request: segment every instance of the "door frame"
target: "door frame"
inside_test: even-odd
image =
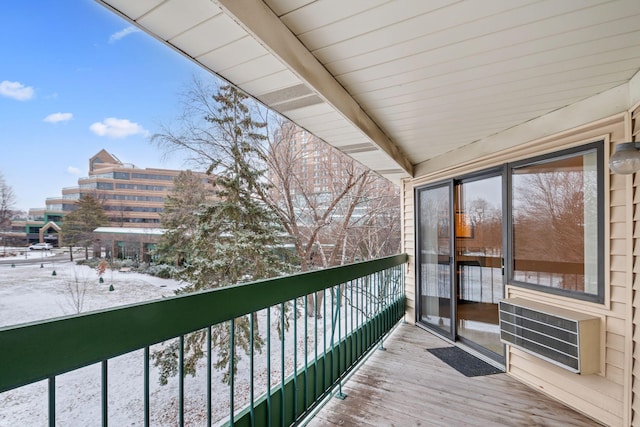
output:
[[[414,203],[416,238],[416,260],[415,267],[416,287],[415,291],[417,296],[416,300],[415,321],[419,324],[450,340],[455,341],[456,337],[456,329],[455,321],[457,317],[456,306],[455,302],[457,298],[457,290],[455,274],[455,262],[454,251],[455,247],[454,234],[454,218],[452,215],[452,210],[454,194],[454,179],[449,179],[414,188]],[[423,237],[420,232],[420,210],[421,192],[431,190],[437,188],[447,188],[449,201],[449,221],[448,232],[450,244],[449,258],[450,296],[449,302],[450,324],[448,333],[443,333],[444,329],[433,326],[420,320],[420,316],[422,312],[422,299],[419,290],[422,281],[421,264],[422,257],[421,250]]]
[[[415,286],[416,303],[415,318],[416,323],[434,332],[438,335],[455,342],[459,342],[500,363],[504,363],[505,359],[504,345],[502,354],[497,354],[470,340],[458,335],[458,289],[459,285],[457,275],[458,263],[456,259],[455,220],[456,200],[455,186],[459,184],[495,177],[501,177],[502,228],[502,291],[504,295],[506,281],[505,268],[505,260],[508,224],[504,217],[504,209],[508,201],[508,166],[505,164],[500,166],[419,186],[414,187],[415,240],[416,244],[415,253],[416,257],[415,268],[415,275],[416,279]],[[451,243],[449,256],[450,292],[449,306],[451,319],[451,325],[447,334],[442,329],[421,321],[422,303],[420,289],[422,278],[421,269],[422,253],[421,255],[422,240],[420,223],[421,219],[420,210],[421,192],[443,187],[448,187],[449,201],[449,238]]]

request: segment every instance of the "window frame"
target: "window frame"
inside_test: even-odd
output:
[[[513,286],[530,289],[542,292],[600,304],[604,303],[605,292],[604,279],[604,255],[605,231],[604,217],[605,213],[604,200],[605,189],[604,175],[605,171],[604,162],[604,141],[600,140],[591,143],[509,163],[506,166],[506,177],[507,203],[503,211],[503,223],[506,227],[507,236],[505,252],[505,267],[506,283]],[[565,158],[574,157],[595,151],[596,155],[597,193],[596,197],[597,215],[597,294],[592,294],[526,282],[514,279],[515,272],[513,214],[512,204],[513,200],[513,174],[515,169],[525,166],[547,163]]]
[[[466,174],[455,175],[450,178],[431,183],[415,186],[414,191],[415,231],[414,236],[416,244],[416,296],[419,295],[420,274],[419,270],[421,237],[420,232],[419,191],[444,185],[448,183],[453,187],[458,183],[462,183],[493,176],[502,176],[502,206],[503,275],[503,285],[532,290],[547,294],[571,298],[575,300],[605,304],[605,270],[604,266],[605,254],[605,178],[606,168],[604,155],[605,141],[601,139],[589,143],[511,162],[506,162],[494,167]],[[597,256],[597,294],[591,294],[520,281],[514,279],[514,239],[512,204],[513,199],[512,178],[514,169],[528,165],[540,164],[588,153],[595,150],[596,155],[597,193],[596,197],[597,209],[597,240],[596,244]],[[416,322],[418,318],[419,309],[417,301],[416,306]]]

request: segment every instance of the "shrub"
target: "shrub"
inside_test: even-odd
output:
[[[173,266],[166,264],[157,264],[155,265],[150,265],[145,268],[142,272],[143,273],[162,278],[167,279],[173,278],[176,270]]]

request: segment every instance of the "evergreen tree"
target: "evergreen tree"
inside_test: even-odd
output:
[[[76,202],[77,209],[65,215],[61,229],[62,238],[65,244],[70,247],[77,246],[85,247],[85,258],[88,259],[88,247],[93,245],[95,238],[93,231],[98,227],[106,225],[108,221],[107,215],[98,200],[90,195],[84,195],[81,199]]]
[[[260,160],[260,146],[266,137],[262,131],[266,124],[254,121],[247,105],[247,96],[230,86],[221,86],[213,98],[218,108],[209,110],[204,118],[209,126],[198,137],[206,136],[209,147],[217,153],[216,159],[211,158],[211,163],[208,170],[214,183],[214,199],[199,210],[195,232],[183,243],[188,250],[184,268],[179,271],[178,277],[189,284],[180,293],[207,290],[275,276],[285,272],[285,266],[278,254],[282,231],[272,213],[257,197],[257,193],[263,190],[262,178],[264,171],[258,167]],[[217,369],[225,369],[225,380],[229,379],[229,362],[231,356],[229,346],[229,324],[220,324],[212,328],[212,346],[218,349]],[[205,355],[203,350],[206,340],[205,332],[196,332],[185,337],[185,374],[195,374],[196,362]],[[168,376],[177,374],[178,344],[174,343],[163,350],[153,354],[155,365],[161,368],[160,382],[166,384]],[[248,353],[251,339],[250,317],[244,316],[235,320],[235,338],[234,357],[240,359],[239,348]],[[161,143],[186,145],[183,138],[165,134],[153,136]],[[255,327],[253,340],[256,349],[260,349],[263,343]]]
[[[172,192],[166,197],[160,219],[162,227],[165,231],[159,240],[155,252],[161,262],[171,263],[177,266],[183,266],[191,250],[191,241],[195,235],[198,226],[199,212],[212,197],[212,189],[202,181],[202,177],[190,171],[183,171],[174,179]]]

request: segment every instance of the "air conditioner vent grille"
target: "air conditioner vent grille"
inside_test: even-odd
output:
[[[541,322],[547,325],[557,327],[557,328],[573,332],[577,332],[577,325],[575,321],[563,318],[531,309],[505,303],[501,305],[501,309],[507,313],[511,313],[522,318],[529,319]]]
[[[502,342],[534,355],[576,373],[584,373],[584,355],[582,351],[586,343],[598,342],[599,318],[589,316],[555,307],[544,305],[517,298],[504,300],[499,302],[500,322],[500,332]],[[597,368],[598,349],[588,351],[592,359],[595,352],[596,363],[590,359],[588,371],[592,371]],[[587,323],[588,335],[583,334]]]

